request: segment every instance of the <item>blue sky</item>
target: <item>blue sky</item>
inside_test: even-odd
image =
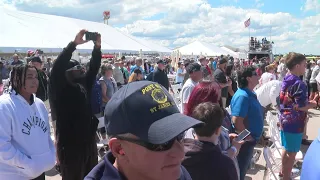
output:
[[[269,37],[271,28],[272,39],[275,43],[275,51],[282,53],[286,53],[289,51],[295,51],[307,54],[319,54],[320,44],[320,0],[141,0],[139,1],[133,0],[38,0],[0,0],[0,6],[25,11],[57,15],[99,22],[102,22],[102,13],[105,9],[111,11],[110,25],[130,34],[150,40],[167,47],[174,48],[182,46],[197,40],[203,41],[219,45],[229,45],[242,48],[247,49],[248,29],[244,28],[243,22],[251,16],[251,22],[250,31],[252,36],[257,36],[259,39],[263,37]]]

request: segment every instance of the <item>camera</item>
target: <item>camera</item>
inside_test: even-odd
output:
[[[98,33],[94,32],[86,32],[85,35],[86,40],[89,41],[89,40],[96,41],[97,39]]]

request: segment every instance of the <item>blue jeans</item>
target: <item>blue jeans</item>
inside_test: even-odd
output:
[[[237,157],[240,173],[240,180],[244,180],[246,175],[247,171],[249,168],[253,154],[254,148],[256,144],[255,140],[254,142],[245,142],[241,147],[239,153]]]

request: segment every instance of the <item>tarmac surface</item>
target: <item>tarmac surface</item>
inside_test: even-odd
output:
[[[246,180],[264,180],[264,177],[269,177],[264,174],[268,174],[265,167],[266,165],[262,152],[262,147],[260,146],[256,146],[256,150],[261,152],[259,159],[254,168],[249,170],[246,177]],[[311,141],[315,139],[319,135],[320,131],[319,132],[320,124],[319,118],[320,116],[320,110],[311,110],[309,111],[310,116],[311,116],[307,125],[307,131],[308,139]],[[46,173],[46,180],[60,180],[62,179],[60,175],[53,169],[47,172]],[[301,149],[304,156],[308,148],[308,146],[303,145],[302,144]],[[269,126],[265,125],[264,129],[267,130]],[[302,161],[298,163],[301,167]],[[267,180],[269,178],[265,178]],[[300,178],[296,178],[294,179],[298,179]]]

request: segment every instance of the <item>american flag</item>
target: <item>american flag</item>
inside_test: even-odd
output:
[[[249,27],[250,25],[250,18],[244,22],[245,28]]]

